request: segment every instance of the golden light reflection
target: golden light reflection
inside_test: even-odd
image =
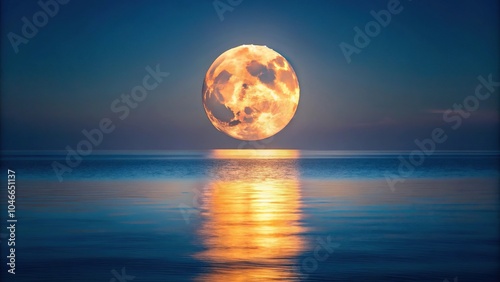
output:
[[[267,149],[256,150],[248,149],[240,150],[222,149],[212,150],[210,154],[210,158],[221,159],[296,159],[300,157],[300,150]]]
[[[301,215],[301,202],[298,176],[294,160],[279,161],[255,159],[230,160],[230,162],[214,167],[212,180],[208,182],[205,190],[202,211],[203,222],[200,229],[199,234],[203,241],[204,250],[194,256],[199,259],[208,262],[211,266],[211,272],[198,277],[198,281],[251,281],[292,280],[293,274],[292,265],[296,264],[296,258],[304,249],[305,242],[301,234],[306,230],[300,225]],[[213,151],[214,155],[221,156],[228,152]],[[283,151],[277,154],[283,156]],[[228,179],[227,175],[234,175]],[[231,151],[228,156],[233,156]],[[251,176],[247,171],[252,171]]]

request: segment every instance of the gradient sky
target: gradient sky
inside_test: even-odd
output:
[[[478,83],[477,77],[492,74],[495,81],[500,80],[499,63],[499,9],[497,1],[465,1],[401,0],[403,12],[392,16],[391,22],[358,54],[353,55],[351,64],[347,62],[339,46],[342,41],[353,45],[354,26],[363,28],[372,18],[369,11],[386,9],[388,1],[316,1],[294,0],[285,1],[245,0],[220,20],[211,0],[155,1],[72,1],[60,7],[59,12],[26,44],[21,44],[16,55],[8,39],[9,31],[21,35],[22,17],[32,18],[34,13],[42,9],[35,1],[1,0],[1,88],[2,150],[63,150],[68,145],[73,147],[84,138],[80,131],[96,128],[101,118],[110,118],[116,126],[116,131],[106,135],[98,150],[121,149],[136,149],[145,150],[236,148],[242,143],[217,131],[206,117],[201,101],[201,89],[205,73],[216,58],[226,50],[242,44],[266,45],[280,53],[292,64],[299,78],[301,98],[297,112],[289,125],[264,146],[268,148],[355,150],[415,150],[414,140],[428,138],[435,127],[442,127],[449,137],[437,150],[490,150],[498,148],[498,89],[456,130],[450,129],[450,124],[443,121],[442,112],[473,93]],[[141,83],[148,65],[154,67],[171,74],[154,90],[122,121],[110,109],[111,102]]]

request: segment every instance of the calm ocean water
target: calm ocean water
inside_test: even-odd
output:
[[[16,170],[16,275],[7,274],[7,207],[3,204],[1,213],[2,281],[437,281],[497,281],[499,277],[499,153],[441,153],[424,157],[422,164],[412,166],[407,154],[400,153],[281,151],[206,151],[100,154],[89,156],[59,181],[52,167],[54,161],[66,164],[63,154],[45,154],[12,153],[2,157],[2,203],[6,203],[6,169]],[[399,181],[392,190],[386,179],[387,174]]]

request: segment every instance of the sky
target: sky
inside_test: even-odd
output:
[[[433,130],[440,127],[448,138],[436,146],[437,150],[498,150],[498,109],[500,86],[482,101],[473,97],[481,77],[500,82],[499,59],[499,1],[459,1],[405,0],[363,1],[248,0],[116,1],[61,1],[46,19],[37,1],[1,0],[1,150],[63,150],[68,146],[75,148],[85,137],[82,133],[99,127],[102,120],[111,121],[112,132],[103,134],[102,142],[94,146],[94,150],[176,150],[256,147],[321,150],[414,150],[416,141],[431,138]],[[301,93],[296,114],[288,125],[271,139],[250,144],[232,138],[216,130],[207,118],[202,105],[202,84],[206,72],[214,60],[225,51],[243,44],[265,45],[280,53],[291,63],[298,77]],[[131,92],[152,71],[162,72],[151,91],[123,118],[111,109],[114,101]],[[362,30],[374,19],[371,11],[391,10],[391,20],[368,36],[369,40],[346,59],[341,47],[342,42],[356,48],[356,27]],[[36,20],[39,25],[36,32],[25,27],[23,36],[23,16],[31,23]],[[460,113],[453,106],[471,102],[471,110]]]

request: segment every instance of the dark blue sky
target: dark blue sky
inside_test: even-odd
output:
[[[211,0],[155,1],[69,1],[25,44],[19,44],[17,55],[9,39],[10,32],[22,36],[23,16],[32,21],[34,14],[41,10],[36,1],[2,0],[1,22],[2,36],[1,58],[2,146],[4,150],[63,150],[68,145],[74,147],[83,137],[81,130],[96,128],[102,118],[111,118],[116,130],[106,135],[97,149],[191,149],[236,148],[241,142],[217,131],[207,119],[201,103],[201,88],[205,73],[215,58],[225,51],[241,44],[267,45],[287,58],[297,73],[301,89],[301,98],[297,112],[291,123],[265,146],[273,148],[376,150],[411,150],[415,148],[414,140],[428,138],[435,127],[443,127],[449,138],[437,149],[482,150],[498,149],[498,87],[456,130],[450,129],[456,123],[443,121],[442,113],[475,93],[479,74],[499,82],[499,9],[497,1],[415,1],[401,0],[402,11],[392,17],[390,22],[348,64],[339,46],[343,42],[353,45],[356,25],[362,29],[373,18],[369,11],[387,9],[387,1],[255,1],[245,0],[220,20]],[[154,68],[159,64],[161,71],[170,73],[123,121],[110,108],[112,102],[142,82],[147,66]]]

